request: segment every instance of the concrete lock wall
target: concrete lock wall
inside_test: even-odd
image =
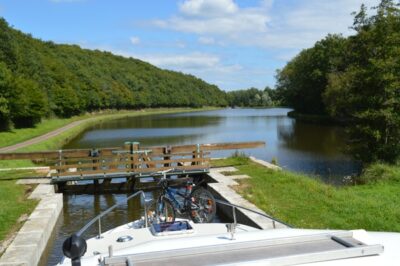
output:
[[[0,266],[26,266],[32,266],[38,264],[50,238],[60,214],[63,207],[63,195],[54,193],[54,186],[49,184],[39,184],[28,198],[40,200],[39,204],[31,214],[14,239],[0,259]]]

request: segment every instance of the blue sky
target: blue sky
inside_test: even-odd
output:
[[[226,90],[232,90],[252,87],[263,88],[267,85],[273,87],[275,83],[274,73],[302,49],[310,47],[317,41],[330,33],[352,34],[348,27],[352,24],[351,12],[357,11],[363,2],[369,7],[377,5],[378,0],[216,0],[149,0],[145,1],[125,0],[108,1],[100,0],[0,0],[0,14],[14,27],[41,39],[62,43],[77,44],[85,48],[106,50],[123,56],[139,58],[165,69],[175,70],[195,75]]]

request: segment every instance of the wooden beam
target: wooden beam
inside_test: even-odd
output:
[[[60,156],[65,159],[66,158],[89,158],[87,159],[93,158],[90,156],[92,149],[66,149],[68,150],[50,151],[29,152],[7,153],[0,153],[0,160],[15,160],[19,159],[42,160],[56,160],[60,158]],[[235,143],[225,143],[203,144],[200,145],[200,150],[204,151],[221,150],[233,150],[240,149],[259,148],[265,146],[265,142],[239,142]],[[185,153],[196,152],[197,148],[197,145],[181,145],[177,146],[171,146],[170,154]],[[98,149],[99,157],[104,156],[118,156],[112,152],[121,150],[121,148],[104,148]],[[146,150],[152,150],[151,156],[158,155],[165,155],[165,146],[157,146],[155,147],[145,147],[141,149]]]

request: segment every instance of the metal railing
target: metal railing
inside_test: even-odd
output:
[[[276,222],[280,223],[290,228],[293,228],[293,226],[286,223],[278,219],[261,212],[253,210],[249,208],[241,206],[224,201],[223,201],[216,199],[216,203],[232,207],[232,211],[234,222],[235,227],[237,223],[236,213],[236,209],[242,209],[256,214],[269,219],[272,220],[273,227],[275,230],[276,226]]]
[[[144,204],[144,216],[145,226],[147,229],[148,225],[147,207],[146,197],[144,191],[141,190],[134,193],[126,198],[125,201],[117,203],[111,207],[106,210],[102,212],[91,220],[76,233],[77,236],[80,236],[97,221],[98,221],[98,233],[97,237],[98,239],[102,238],[101,233],[101,218],[103,217],[112,211],[116,208],[122,205],[124,205],[130,200],[140,195],[143,200]],[[64,256],[61,261],[61,265],[64,261],[65,259],[65,256]]]
[[[140,190],[131,195],[126,198],[124,202],[121,202],[114,205],[101,213],[95,217],[77,232],[77,236],[81,236],[85,231],[97,221],[98,221],[98,234],[97,238],[102,238],[101,235],[101,218],[106,215],[112,211],[116,208],[127,203],[129,200],[139,195],[141,196],[144,202],[144,210],[145,216],[144,214],[145,223],[145,227],[148,227],[147,210],[146,197],[144,191]]]

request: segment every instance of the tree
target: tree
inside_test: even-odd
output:
[[[276,76],[277,82],[277,88],[276,95],[280,99],[282,104],[293,107],[297,112],[307,114],[326,114],[326,107],[322,100],[322,96],[327,87],[329,74],[337,71],[343,68],[344,55],[346,39],[339,35],[328,35],[326,38],[318,42],[311,48],[303,50],[282,69],[278,71]]]
[[[330,75],[328,88],[324,95],[324,99],[332,116],[349,117],[354,121],[349,127],[351,142],[350,150],[355,157],[365,162],[380,160],[391,162],[395,162],[400,155],[400,53],[399,45],[400,41],[400,12],[399,5],[389,0],[384,0],[376,7],[377,15],[366,17],[365,6],[362,6],[360,12],[356,14],[353,27],[358,33],[349,38],[347,50],[352,52],[348,54],[349,62],[345,70]]]
[[[9,98],[11,88],[11,82],[12,76],[11,72],[7,67],[5,64],[0,62],[0,130],[5,130],[9,129],[10,125],[10,116],[9,103],[7,98]]]
[[[79,100],[74,90],[70,87],[65,87],[63,88],[57,85],[52,88],[52,104],[51,108],[55,114],[61,117],[69,117],[80,113],[81,112],[79,104]]]
[[[45,115],[47,111],[47,99],[43,91],[39,87],[39,85],[35,81],[18,76],[13,80],[12,85],[12,89],[9,102],[10,104],[10,115],[12,121],[16,127],[32,127],[41,120],[41,117]]]

